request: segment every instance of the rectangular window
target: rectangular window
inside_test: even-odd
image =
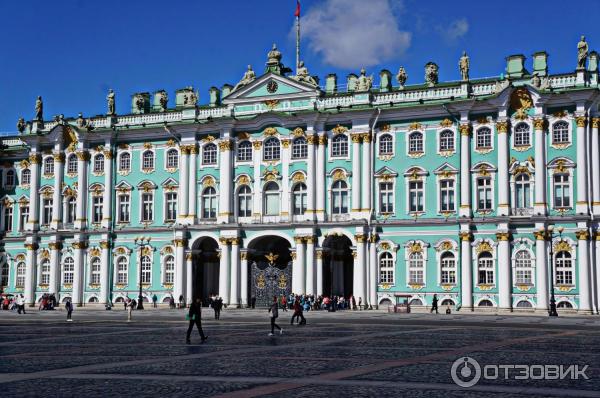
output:
[[[566,208],[570,207],[570,190],[569,175],[565,174],[556,174],[553,176],[554,182],[554,208]]]
[[[20,207],[19,229],[19,230],[23,232],[26,228],[27,223],[29,218],[29,207],[27,206]]]
[[[42,225],[47,226],[49,225],[52,219],[53,200],[49,198],[45,198],[42,203]]]
[[[103,197],[101,196],[94,196],[92,199],[93,204],[92,215],[92,222],[95,223],[101,223],[103,216]]]
[[[423,181],[410,181],[409,184],[409,212],[424,212],[424,200]]]
[[[174,222],[177,217],[177,193],[171,192],[166,194],[165,207],[165,221]]]
[[[144,193],[143,195],[142,193],[142,222],[149,222],[153,220],[153,195],[148,193]]]
[[[130,196],[128,195],[119,195],[119,204],[118,208],[119,210],[119,214],[118,212],[119,217],[118,221],[122,223],[129,223],[130,221]]]
[[[70,224],[74,223],[74,222],[76,218],[76,198],[74,197],[69,197],[68,200],[67,204],[66,223]]]
[[[491,179],[487,178],[478,178],[477,181],[477,210],[482,211],[492,211],[492,194]]]
[[[454,180],[442,180],[440,183],[440,202],[441,200],[440,207],[441,212],[451,212],[455,211],[455,199]]]
[[[394,209],[394,199],[393,184],[388,182],[379,184],[380,190],[380,196],[379,194],[380,202],[380,213],[385,214],[393,213]]]
[[[7,233],[8,232],[12,231],[13,217],[13,208],[9,206],[5,206],[4,211],[4,215],[3,219],[4,225],[4,229]]]

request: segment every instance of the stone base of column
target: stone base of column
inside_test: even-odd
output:
[[[103,218],[101,222],[101,227],[106,229],[110,228],[110,225],[112,221],[110,218]]]
[[[585,86],[586,84],[586,70],[582,69],[577,69],[576,74],[576,85],[579,86]]]
[[[52,222],[51,220],[50,227],[51,229],[58,230],[61,226],[62,223],[61,222],[57,220],[53,220]]]
[[[75,220],[74,224],[74,228],[77,229],[86,229],[87,224],[87,220]]]
[[[460,312],[472,312],[474,311],[474,307],[472,306],[461,306],[461,308],[457,311]]]
[[[587,202],[578,202],[576,205],[576,213],[581,214],[588,214],[588,207]]]
[[[508,204],[499,204],[497,210],[498,216],[509,216],[510,214],[510,208]]]
[[[320,222],[325,221],[325,213],[323,209],[319,209],[315,210],[315,216],[316,220]]]
[[[464,207],[462,205],[459,209],[459,217],[470,217],[471,215],[471,209],[468,205]]]
[[[227,224],[231,222],[232,215],[230,214],[219,214],[217,217],[217,223],[222,224]]]
[[[194,217],[192,216],[183,216],[178,218],[177,222],[182,225],[192,225],[194,222]]]
[[[600,203],[594,203],[593,206],[593,212],[595,215],[599,215],[600,213]]]
[[[578,314],[587,315],[591,315],[595,313],[590,309],[587,310],[577,310],[576,313]]]
[[[546,205],[544,204],[535,204],[534,207],[534,215],[538,216],[541,215],[546,215]]]

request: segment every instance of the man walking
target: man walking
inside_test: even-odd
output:
[[[291,319],[291,323],[289,324],[294,324],[294,319],[296,319],[296,322],[302,325],[306,324],[306,320],[303,315],[303,308],[298,298],[296,298],[293,307],[294,311],[293,315]]]
[[[190,338],[194,325],[196,325],[200,335],[201,339],[201,343],[203,343],[207,340],[208,336],[205,336],[201,325],[201,299],[196,297],[196,300],[190,304],[189,309],[188,316],[189,320],[189,324],[186,337],[186,343],[191,344]]]
[[[280,326],[275,323],[278,316],[278,308],[279,304],[278,303],[277,296],[273,296],[273,301],[268,311],[271,313],[271,332],[267,335],[270,336],[274,336],[274,329],[276,328],[279,330],[280,334],[283,334],[283,330]]]
[[[25,309],[25,300],[22,294],[20,294],[17,300],[18,315],[19,313],[20,315],[22,311],[23,314],[26,314]]]
[[[152,296],[153,308],[157,308],[157,302],[158,298],[156,294],[155,294]]]
[[[67,322],[72,322],[72,317],[73,305],[70,298],[68,298],[65,304],[65,308],[67,312]]]
[[[436,294],[434,294],[432,301],[432,306],[430,312],[431,314],[435,309],[436,314],[438,314],[438,299]]]

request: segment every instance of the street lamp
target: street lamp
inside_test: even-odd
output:
[[[143,304],[142,285],[142,266],[141,261],[142,255],[140,255],[140,260],[138,265],[139,269],[139,292],[138,301],[136,309],[139,310],[144,310]],[[134,240],[134,244],[142,250],[146,245],[150,243],[151,237],[136,237]]]
[[[548,230],[547,235],[549,239],[550,243],[549,261],[550,267],[550,299],[549,316],[558,316],[555,297],[554,290],[553,255],[553,247],[552,242],[554,237],[558,236],[562,239],[562,233],[564,230],[563,226],[557,228],[558,234],[554,233],[554,228],[551,224],[547,229]]]

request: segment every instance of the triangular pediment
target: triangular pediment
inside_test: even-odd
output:
[[[434,174],[441,174],[445,172],[449,172],[453,174],[458,173],[458,169],[446,162],[434,170]]]
[[[273,73],[266,73],[247,85],[238,89],[223,99],[223,104],[257,102],[272,99],[295,99],[315,97],[320,96],[320,89],[307,84],[299,82],[290,78]]]
[[[394,177],[398,176],[398,173],[390,168],[386,166],[384,166],[378,170],[375,174],[376,177],[387,175]]]

